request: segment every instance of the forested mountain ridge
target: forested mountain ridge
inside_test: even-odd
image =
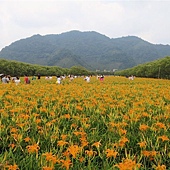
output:
[[[50,66],[59,66],[65,68],[69,68],[76,65],[82,66],[89,70],[104,70],[123,69],[130,68],[139,64],[151,61],[165,57],[170,55],[170,45],[158,45],[152,44],[139,38],[134,36],[130,36],[118,38],[110,38],[94,31],[90,32],[71,31],[66,33],[58,34],[54,34],[42,36],[38,34],[31,37],[19,40],[4,48],[0,52],[0,58],[19,61],[28,63],[35,64]]]

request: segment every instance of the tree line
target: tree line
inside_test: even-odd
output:
[[[117,70],[114,72],[92,72],[81,66],[74,66],[68,69],[69,68],[63,68],[56,66],[43,66],[39,65],[31,64],[15,61],[10,60],[0,59],[0,74],[4,74],[14,76],[22,76],[26,75],[31,76],[40,74],[43,76],[48,76],[69,75],[94,75],[98,74],[99,75],[114,75],[125,76],[129,76],[133,75],[137,77],[153,78],[157,78],[170,79],[170,58],[168,55],[167,57],[157,60],[136,66],[135,67],[123,70]]]
[[[115,72],[115,75],[125,76],[129,76],[133,75],[139,77],[153,78],[157,78],[170,79],[170,57],[168,56],[162,59],[156,60],[152,62],[144,63],[146,64],[141,64],[132,68],[127,69],[123,70],[119,70]]]
[[[21,62],[13,61],[10,60],[0,59],[0,74],[4,74],[14,76],[22,76],[26,75],[31,76],[39,74],[41,74],[41,76],[50,76],[67,75],[87,75],[94,74],[94,73],[89,71],[83,67],[79,66],[74,66],[69,69],[65,68],[63,68],[55,66],[45,66],[30,64],[25,63]]]

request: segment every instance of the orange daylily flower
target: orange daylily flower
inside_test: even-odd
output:
[[[69,158],[70,154],[68,150],[67,150],[61,154],[67,158]]]
[[[76,156],[78,153],[80,149],[78,146],[79,145],[72,145],[68,148],[68,152],[74,157],[72,158],[76,158]]]
[[[73,134],[77,135],[75,136],[81,135],[81,132],[77,131],[73,132]]]
[[[71,130],[74,126],[75,129],[77,126],[77,125],[73,123],[72,125],[71,123]]]
[[[85,150],[85,153],[90,157],[91,157],[97,154],[97,152],[92,150],[93,149],[89,150]]]
[[[81,142],[81,146],[84,147],[88,145],[90,143],[88,141],[84,140],[82,141]]]
[[[143,112],[142,115],[144,117],[149,117],[149,114],[145,112]]]
[[[147,157],[151,156],[150,155],[150,152],[145,150],[146,151],[142,151],[142,154]]]
[[[67,144],[68,144],[68,142],[61,140],[57,142],[58,147],[59,146],[63,146]]]
[[[147,125],[143,124],[142,125],[141,124],[139,128],[141,131],[145,131],[150,127]]]
[[[141,165],[130,159],[125,159],[120,163],[115,165],[115,167],[117,167],[121,170],[133,170],[137,168],[140,168]]]
[[[9,165],[5,166],[9,169],[7,170],[19,170],[18,166],[15,164],[13,165]]]
[[[159,165],[154,169],[157,170],[166,170],[166,166],[164,165]]]
[[[10,130],[11,133],[15,133],[19,130],[17,128],[13,128]]]
[[[150,155],[151,157],[156,156],[157,152],[155,151],[150,151]]]
[[[142,151],[142,154],[147,157],[152,157],[156,156],[157,152],[155,151],[148,151],[144,150],[146,151]]]
[[[31,139],[28,137],[27,136],[24,140],[25,142],[29,142]]]
[[[124,143],[129,142],[128,137],[127,139],[124,135],[120,140],[120,143]]]
[[[166,127],[165,124],[161,122],[157,122],[155,125],[159,128],[164,129],[165,131]]]
[[[12,143],[13,144],[9,144],[9,148],[10,147],[13,149],[16,145]]]
[[[55,112],[53,111],[51,111],[50,114],[50,116],[54,117],[55,116]]]
[[[62,134],[61,136],[62,140],[66,140],[66,139],[68,135],[66,135]]]
[[[164,136],[159,136],[158,139],[162,139],[162,141],[169,141],[169,138],[167,136],[163,135]]]
[[[71,160],[69,159],[65,159],[67,160],[61,160],[62,164],[62,167],[65,167],[67,169],[65,170],[69,170],[69,168],[72,164]]]
[[[26,147],[29,153],[39,152],[37,151],[41,148],[36,144],[32,145],[29,145]]]
[[[91,145],[94,146],[98,148],[100,148],[98,147],[102,144],[100,142],[96,142]]]
[[[70,114],[66,114],[62,117],[69,119],[70,119],[71,115],[70,117]]]
[[[36,119],[35,121],[38,125],[39,122],[40,124],[42,120],[40,119]]]
[[[112,157],[116,158],[116,157],[118,153],[118,152],[115,151],[110,149],[107,149],[106,152],[107,155],[106,156],[107,158]]]
[[[78,159],[80,160],[78,161],[82,162],[86,159],[83,157],[82,157]]]
[[[139,142],[138,144],[142,149],[142,147],[146,147],[146,141],[142,141],[144,142]]]
[[[54,165],[57,161],[59,163],[61,161],[57,160],[57,158],[54,154],[53,156],[51,152],[47,152],[41,155],[45,156],[47,161],[52,161]]]
[[[127,130],[123,129],[120,128],[119,131],[120,134],[126,134],[127,132]]]
[[[76,109],[82,111],[84,109],[80,106],[76,106]]]

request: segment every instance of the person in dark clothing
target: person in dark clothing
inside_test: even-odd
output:
[[[39,73],[38,75],[38,79],[42,78],[41,77]]]

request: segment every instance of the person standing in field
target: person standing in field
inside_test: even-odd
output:
[[[26,75],[25,74],[24,80],[25,84],[30,84],[30,80],[28,76]]]
[[[129,80],[134,80],[134,76],[132,74],[129,78]]]
[[[101,75],[100,79],[101,83],[104,79],[104,75]]]
[[[14,81],[17,86],[20,82],[20,78],[18,77],[17,77],[16,78]]]
[[[2,83],[7,84],[5,83],[9,83],[9,77],[8,79],[7,75],[3,75],[5,76],[2,78]]]
[[[89,83],[90,81],[90,76],[86,76],[85,79],[85,81]]]
[[[34,76],[33,75],[32,80],[36,80],[36,76]]]
[[[57,80],[56,83],[61,84],[61,77],[59,76],[57,76]]]
[[[42,78],[41,77],[39,73],[38,75],[38,79]]]

